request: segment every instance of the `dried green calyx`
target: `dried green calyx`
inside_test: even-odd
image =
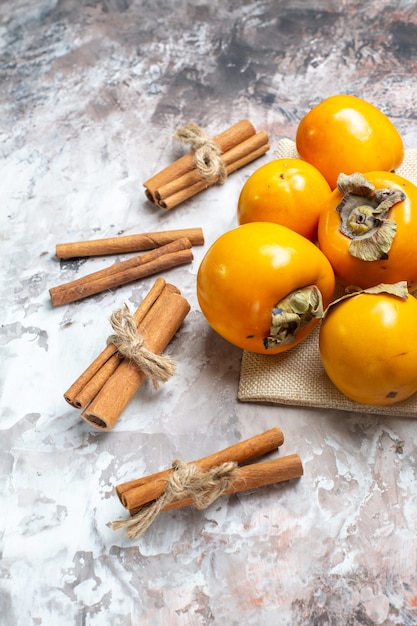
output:
[[[337,189],[344,195],[336,209],[341,219],[340,231],[350,239],[349,252],[353,256],[366,261],[386,259],[396,234],[396,222],[387,217],[391,208],[396,204],[404,200],[406,196],[401,190],[387,188],[375,189],[374,185],[358,172],[350,175],[340,174],[337,181]]]
[[[409,295],[407,281],[400,281],[396,283],[381,283],[369,288],[362,289],[356,288],[347,288],[345,294],[332,301],[322,315],[323,320],[331,310],[341,302],[350,298],[361,294],[376,295],[384,294],[391,295],[403,300],[407,299]]]
[[[311,285],[292,292],[276,304],[272,311],[270,335],[264,339],[264,345],[266,349],[272,348],[281,345],[292,343],[295,339],[298,331],[306,326],[315,318],[321,318],[323,314],[323,306],[321,293],[316,285]]]

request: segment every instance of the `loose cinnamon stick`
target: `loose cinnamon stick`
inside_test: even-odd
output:
[[[283,444],[284,436],[281,428],[276,427],[215,453],[192,462],[202,469],[209,469],[225,462],[232,461],[242,463],[255,457],[263,455],[276,449]],[[130,510],[136,510],[141,506],[159,497],[164,491],[166,483],[172,473],[172,468],[157,473],[121,484],[116,487],[116,492],[123,506]]]
[[[237,475],[230,488],[225,491],[223,495],[232,494],[290,480],[303,476],[303,468],[301,460],[298,454],[292,454],[287,456],[281,457],[275,459],[239,467],[235,470]],[[185,507],[193,504],[193,498],[185,498],[173,502],[160,510],[164,511]],[[138,511],[130,511],[133,514]]]
[[[204,179],[196,168],[193,153],[188,153],[174,162],[144,183],[145,193],[148,199],[159,207],[167,210],[173,208],[182,202],[216,182],[216,179],[210,180]],[[258,133],[248,120],[242,120],[223,133],[213,138],[215,142],[220,148],[222,153],[221,157],[226,167],[226,173],[230,174],[265,153],[269,148],[268,137],[265,131]]]
[[[70,282],[51,288],[49,291],[53,307],[76,301],[105,290],[114,288],[145,277],[191,262],[193,258],[190,241],[184,237],[170,243],[122,262],[116,263],[111,266]]]
[[[120,364],[104,385],[100,391],[83,412],[82,417],[91,425],[100,430],[111,430],[130,401],[146,377],[135,363],[127,359],[123,359]],[[138,333],[144,337],[146,347],[155,354],[161,354],[172,339],[188,313],[190,309],[189,303],[180,293],[172,291],[166,286],[152,307],[138,327]]]
[[[76,408],[81,409],[92,400],[104,384],[120,363],[121,358],[118,353],[116,346],[110,343],[105,348],[68,389],[64,394],[64,398],[68,403]],[[162,277],[158,277],[134,313],[134,319],[138,326],[142,321],[162,292],[167,283]],[[179,293],[178,289],[171,284],[170,287]]]
[[[86,257],[115,254],[120,254],[150,250],[167,244],[173,241],[184,237],[188,239],[192,245],[204,245],[204,236],[201,228],[187,228],[174,230],[155,232],[114,237],[84,241],[56,244],[56,256],[61,259],[65,259],[77,257]]]

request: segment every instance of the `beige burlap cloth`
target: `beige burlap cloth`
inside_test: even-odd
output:
[[[328,378],[321,363],[318,346],[318,327],[302,343],[287,352],[274,356],[260,355],[243,351],[238,392],[239,401],[272,403],[286,405],[339,409],[354,412],[360,412],[384,415],[393,415],[417,418],[417,394],[406,400],[389,406],[374,406],[357,403],[352,401],[337,390]],[[417,149],[405,150],[405,158],[397,173],[417,185]],[[285,139],[279,142],[276,157],[298,157],[293,140]]]

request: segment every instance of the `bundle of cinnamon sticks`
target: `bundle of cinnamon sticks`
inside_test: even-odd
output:
[[[207,179],[198,169],[193,153],[187,153],[155,175],[147,180],[144,184],[146,196],[150,202],[165,210],[171,209],[203,190],[217,183],[217,177]],[[220,150],[221,157],[227,176],[266,153],[269,149],[269,140],[266,131],[257,132],[252,124],[247,120],[241,120],[230,128],[214,137],[213,140]]]
[[[277,449],[284,441],[284,435],[280,428],[276,427],[203,458],[194,461],[190,464],[207,471],[226,463],[233,463],[237,465],[231,485],[220,495],[231,494],[301,477],[303,473],[303,467],[300,457],[296,454],[291,454],[283,457],[252,463],[247,462]],[[143,511],[158,503],[158,499],[162,498],[167,485],[173,475],[174,469],[169,469],[115,486],[116,492],[122,505],[129,511],[132,519],[118,521],[113,523],[113,528],[128,528],[127,533],[129,537],[138,537],[145,529],[140,519]],[[186,495],[160,508],[159,512],[192,505],[194,501],[192,495]]]
[[[136,363],[122,356],[114,344],[109,343],[100,354],[65,392],[64,398],[72,406],[83,411],[80,416],[95,428],[106,431],[111,430],[134,395],[146,378],[146,374],[140,369]],[[141,303],[133,316],[139,336],[143,337],[146,348],[156,355],[162,354],[184,320],[190,309],[190,305],[177,288],[159,277]]]
[[[68,258],[82,256],[92,256],[148,250],[149,251],[124,261],[118,262],[102,270],[97,271],[75,280],[53,287],[49,291],[53,307],[79,300],[106,290],[115,288],[133,281],[156,274],[181,265],[189,263],[193,260],[192,245],[201,245],[205,242],[201,228],[186,229],[136,235],[63,244],[57,244],[56,251],[57,258]]]

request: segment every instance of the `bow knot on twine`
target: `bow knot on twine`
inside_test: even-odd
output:
[[[196,167],[204,178],[209,179],[215,178],[219,184],[223,184],[227,177],[226,167],[221,158],[221,150],[214,140],[209,136],[196,124],[192,122],[186,125],[178,127],[173,137],[183,143],[191,146],[194,156]]]
[[[165,382],[171,378],[175,372],[176,366],[175,362],[167,355],[159,355],[154,353],[145,346],[144,338],[137,331],[136,321],[126,305],[112,313],[110,320],[114,333],[108,337],[107,342],[115,345],[121,355],[136,363],[146,376],[151,379],[155,389],[157,389],[160,382]]]
[[[238,464],[234,462],[226,462],[206,470],[200,468],[194,463],[186,463],[176,458],[172,464],[173,471],[166,485],[164,493],[154,501],[141,507],[137,513],[130,519],[112,522],[112,529],[127,528],[126,534],[130,538],[136,538],[143,534],[162,510],[177,500],[191,497],[193,506],[199,509],[206,508],[229,488],[234,481]]]

